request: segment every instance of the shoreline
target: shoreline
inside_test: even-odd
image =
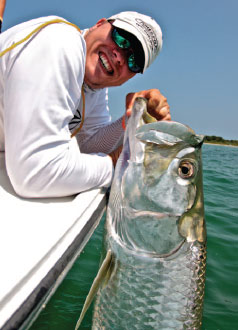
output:
[[[213,145],[221,146],[232,147],[238,147],[238,145],[227,144],[219,143],[205,142],[204,143],[204,144]]]

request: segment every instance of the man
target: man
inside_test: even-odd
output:
[[[110,122],[107,100],[107,87],[121,85],[139,73],[144,71],[154,60],[162,47],[162,34],[159,26],[154,20],[147,16],[133,12],[123,12],[108,19],[102,19],[95,25],[81,34],[76,28],[66,23],[56,23],[40,28],[41,24],[58,18],[56,17],[41,18],[20,24],[4,32],[0,37],[0,50],[12,47],[0,59],[0,150],[5,152],[6,166],[9,177],[17,194],[24,197],[43,197],[66,196],[97,187],[110,186],[113,175],[114,166],[120,153],[123,135],[123,129],[126,119],[130,114],[132,103],[136,96],[147,97],[149,112],[159,120],[170,119],[169,107],[166,98],[157,90],[150,90],[129,94],[126,100],[127,114],[114,123]],[[27,40],[14,48],[14,43],[23,39],[36,28],[39,29]],[[78,144],[70,137],[76,134]]]

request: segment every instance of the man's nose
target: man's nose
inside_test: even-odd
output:
[[[126,62],[126,54],[125,50],[121,49],[119,49],[115,48],[113,51],[114,58],[117,63],[121,66],[125,64]]]

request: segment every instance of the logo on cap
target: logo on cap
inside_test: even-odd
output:
[[[158,43],[158,41],[154,32],[153,29],[142,20],[138,18],[135,18],[136,22],[136,25],[141,28],[142,28],[144,32],[147,36],[151,45],[153,51],[158,49],[159,48]]]

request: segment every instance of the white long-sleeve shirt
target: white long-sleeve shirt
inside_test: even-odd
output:
[[[111,158],[105,154],[96,152],[107,150],[90,148],[90,140],[95,139],[101,128],[110,124],[110,118],[107,102],[107,90],[92,91],[87,87],[85,91],[85,119],[83,127],[77,137],[78,143],[75,138],[70,139],[70,128],[75,128],[75,121],[82,116],[81,88],[83,84],[86,54],[86,45],[83,36],[73,27],[63,23],[56,23],[46,27],[34,35],[31,39],[16,47],[0,58],[0,150],[5,151],[6,165],[8,174],[15,191],[23,197],[42,197],[65,196],[73,194],[96,187],[109,186],[113,175],[113,167]],[[44,17],[20,24],[6,31],[0,35],[0,50],[3,50],[23,38],[37,26],[56,17]],[[119,137],[121,132],[116,123]],[[82,153],[89,151],[95,154]]]

